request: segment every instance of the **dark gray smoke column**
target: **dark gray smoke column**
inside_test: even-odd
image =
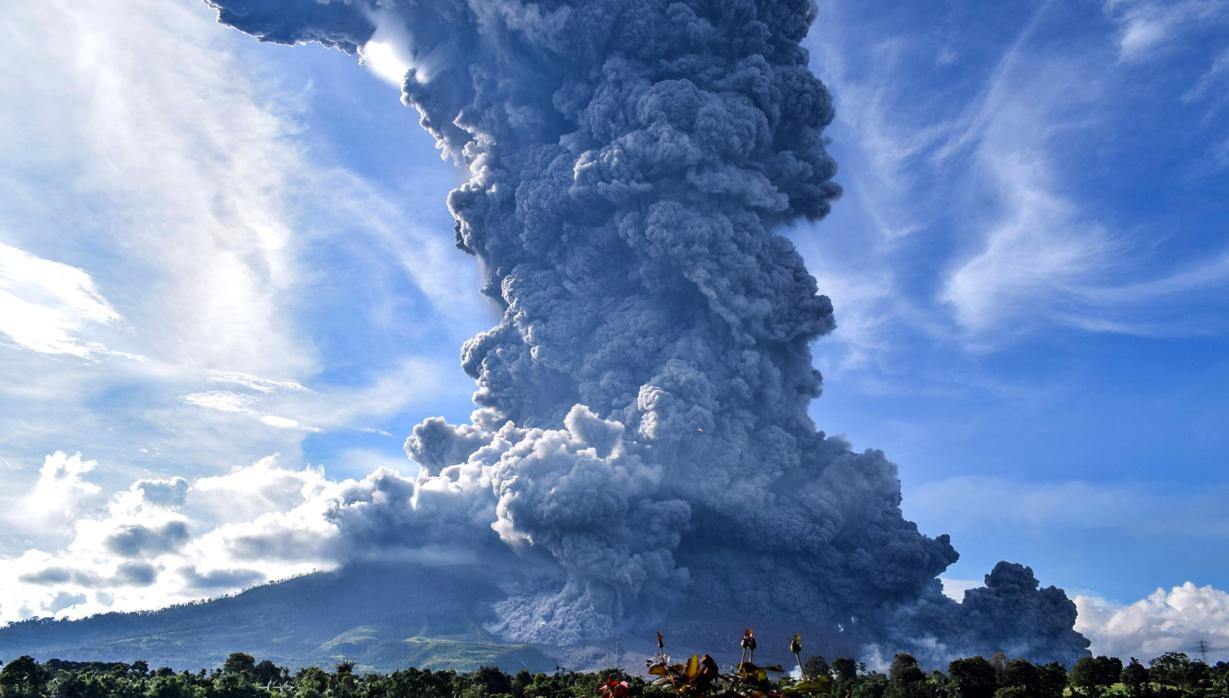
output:
[[[478,385],[473,423],[456,427],[434,418],[416,427],[406,449],[424,469],[404,522],[404,537],[480,548],[511,591],[494,629],[511,639],[567,644],[601,638],[661,620],[698,634],[748,624],[801,628],[851,647],[874,643],[885,652],[906,649],[935,660],[957,653],[1003,650],[1037,659],[1072,660],[1088,643],[1071,629],[1075,608],[1058,589],[1040,591],[1028,568],[1001,565],[967,605],[944,598],[936,576],[958,558],[946,535],[931,539],[902,517],[896,468],[878,451],[857,452],[816,430],[806,411],[822,382],[807,345],[834,327],[832,308],[790,242],[776,232],[793,220],[822,218],[840,192],[822,132],[833,116],[831,102],[800,44],[816,12],[808,0],[210,0],[223,22],[270,42],[318,41],[354,53],[377,32],[403,37],[413,61],[403,91],[443,150],[468,169],[470,179],[450,195],[458,246],[482,260],[488,295],[504,309],[501,323],[464,344],[461,361]]]

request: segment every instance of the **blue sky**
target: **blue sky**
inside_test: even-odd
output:
[[[453,245],[445,195],[462,177],[439,155],[392,82],[337,51],[262,45],[215,25],[206,7],[190,0],[92,3],[54,2],[0,8],[7,37],[0,87],[0,325],[0,500],[0,582],[12,599],[0,620],[46,613],[74,614],[192,598],[329,564],[329,559],[276,560],[228,577],[226,531],[302,516],[320,494],[382,466],[413,472],[400,447],[411,426],[430,414],[463,421],[472,385],[458,367],[458,345],[496,318],[477,295],[477,271]],[[905,513],[930,534],[950,532],[962,558],[947,574],[955,585],[980,578],[999,558],[1026,562],[1042,580],[1081,595],[1082,622],[1105,651],[1185,647],[1187,634],[1229,635],[1229,515],[1226,511],[1229,397],[1229,3],[1219,1],[1028,3],[899,3],[826,1],[810,39],[814,69],[834,91],[838,119],[829,132],[846,194],[826,220],[789,231],[836,308],[839,329],[814,347],[826,390],[811,411],[821,428],[862,448],[882,448],[901,468]],[[99,544],[108,531],[142,520],[124,493],[177,490],[177,477],[191,484],[187,520],[194,542],[154,590],[35,584],[29,571],[53,564],[100,571],[116,566]],[[1120,629],[1133,619],[1170,620],[1178,629],[1172,637]]]
[[[812,42],[816,68],[836,92],[838,121],[831,133],[848,194],[831,218],[797,236],[822,287],[831,290],[842,329],[816,349],[828,389],[812,411],[820,424],[862,446],[883,448],[901,465],[907,506],[926,530],[951,530],[965,557],[951,572],[972,577],[1005,549],[1066,585],[1128,598],[1158,584],[1157,570],[1176,570],[1223,586],[1229,571],[1206,552],[1223,539],[1224,452],[1229,356],[1226,350],[1229,206],[1226,10],[1222,3],[1090,3],[945,4],[943,9],[827,2]],[[970,506],[951,497],[1000,497],[993,506]],[[1097,499],[1078,494],[1078,482],[1093,486]]]

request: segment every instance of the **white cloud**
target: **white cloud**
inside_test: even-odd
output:
[[[1212,146],[1212,157],[1218,166],[1229,168],[1229,136],[1227,136]]]
[[[498,317],[497,312],[481,294],[477,264],[458,253],[453,238],[424,228],[422,222],[411,217],[395,203],[395,198],[353,173],[333,171],[319,187],[330,193],[330,211],[356,224],[369,252],[379,255],[382,263],[393,265],[414,283],[440,315],[447,318],[456,337],[467,337]],[[417,213],[432,204],[412,201]]]
[[[343,472],[360,473],[368,473],[380,468],[399,470],[407,469],[411,472],[416,472],[416,465],[412,463],[407,465],[404,457],[384,451],[369,449],[356,448],[346,450],[338,454],[334,465]]]
[[[944,595],[958,602],[963,602],[965,592],[971,589],[978,588],[984,586],[984,581],[952,578],[940,577]]]
[[[273,415],[264,415],[260,417],[260,421],[269,426],[280,429],[311,431],[321,431],[316,427],[304,426],[296,420],[290,418]]]
[[[382,417],[446,389],[460,397],[470,390],[454,367],[458,385],[441,386],[442,365],[390,351],[364,366],[346,364],[344,384],[319,379],[330,372],[319,347],[374,331],[470,333],[481,308],[474,265],[452,247],[446,209],[439,197],[440,225],[434,230],[412,191],[389,191],[325,157],[341,147],[301,128],[314,99],[305,74],[274,73],[268,48],[221,29],[202,3],[153,0],[50,1],[0,4],[0,27],[13,39],[0,46],[6,76],[0,91],[0,285],[0,407],[0,462],[27,464],[0,485],[0,499],[34,482],[28,454],[50,452],[80,434],[90,434],[90,454],[112,465],[98,479],[108,485],[172,467],[199,474],[276,450],[296,457],[306,435],[317,429],[358,428],[354,420]],[[333,288],[332,261],[374,288],[359,289],[385,305],[376,308],[350,286]],[[354,310],[341,321],[315,317],[332,303]],[[439,359],[455,366],[454,343]]]
[[[1135,17],[1125,22],[1120,42],[1120,52],[1123,59],[1128,60],[1136,60],[1144,56],[1148,50],[1164,40],[1169,32],[1169,28],[1163,19],[1155,17]]]
[[[176,508],[184,503],[189,485],[186,479],[179,477],[169,479],[147,479],[139,480],[132,484],[128,491],[116,494],[116,506],[131,508],[135,508],[142,502],[147,502],[154,505]]]
[[[1073,310],[1064,317],[1072,325],[1093,331],[1114,332],[1144,336],[1188,336],[1209,335],[1224,331],[1226,327],[1223,311],[1225,299],[1229,297],[1229,249],[1207,255],[1202,259],[1168,271],[1163,275],[1132,283],[1073,289]],[[1179,305],[1187,309],[1177,314],[1172,310]]]
[[[1112,237],[1095,222],[1082,220],[1077,207],[1051,184],[1042,152],[1012,152],[997,149],[995,144],[980,152],[981,168],[995,185],[1002,205],[997,218],[988,224],[980,248],[956,265],[944,281],[939,300],[950,305],[960,329],[977,341],[1002,340],[1006,334],[1062,317],[1064,305],[1088,283],[1104,275],[1115,247]]]
[[[837,331],[819,349],[830,368],[887,377],[900,362],[899,350],[917,336],[931,344],[948,343],[965,352],[997,349],[1038,330],[1053,327],[1144,336],[1190,336],[1223,332],[1229,273],[1218,254],[1211,259],[1183,257],[1180,245],[1157,254],[1164,231],[1124,230],[1118,221],[1102,220],[1098,201],[1084,201],[1081,137],[1115,120],[1123,68],[1106,67],[1103,48],[1094,42],[1059,48],[1043,42],[1051,23],[1066,16],[1052,4],[1039,5],[982,79],[973,65],[962,78],[918,63],[934,57],[935,35],[918,36],[866,20],[857,4],[829,2],[810,46],[838,104],[833,133],[847,198],[814,235],[799,236],[799,246],[837,309]],[[1123,0],[1107,5],[1106,13],[1122,22],[1164,15],[1166,24],[1185,31],[1201,16],[1229,8],[1229,3],[1160,3]],[[1216,61],[1199,84],[1220,83]]]
[[[1002,341],[1046,323],[1062,322],[1072,298],[1082,290],[1102,284],[1115,263],[1119,243],[1103,226],[1083,213],[1078,202],[1067,194],[1055,148],[1072,124],[1071,112],[1076,105],[1091,106],[1102,90],[1096,82],[1087,80],[1077,56],[1036,56],[1027,45],[1043,14],[1039,11],[1000,60],[984,89],[957,122],[950,137],[934,155],[947,168],[960,166],[959,154],[967,153],[970,179],[969,196],[985,200],[988,206],[972,208],[962,221],[973,234],[942,279],[938,299],[949,308],[963,338],[975,347]]]
[[[842,166],[857,211],[836,211],[831,225],[856,230],[864,218],[872,225],[844,250],[825,236],[822,251],[808,254],[825,292],[830,288],[839,315],[835,340],[849,346],[844,366],[867,366],[890,355],[903,333],[918,332],[931,341],[953,340],[967,348],[986,348],[1045,323],[1066,322],[1066,303],[1079,291],[1100,281],[1118,247],[1110,232],[1083,215],[1077,202],[1064,195],[1060,160],[1052,150],[1071,120],[1066,113],[1076,101],[1085,106],[1097,97],[1098,87],[1081,79],[1076,56],[1034,55],[1029,42],[1046,17],[1042,9],[1034,13],[975,92],[947,90],[915,81],[917,59],[934,46],[907,36],[878,38],[858,61],[841,57],[850,41],[848,12],[840,2],[829,5],[815,48],[822,57],[824,78],[832,85],[838,106],[837,125],[850,133],[841,141],[855,146],[842,155]],[[918,258],[926,258],[928,268],[918,269]],[[936,257],[934,248],[951,250]]]
[[[915,173],[921,159],[942,140],[948,127],[945,123],[923,123],[909,119],[909,100],[901,100],[896,72],[905,68],[913,58],[908,42],[902,38],[881,38],[873,44],[864,63],[870,66],[869,75],[857,80],[850,73],[852,69],[834,36],[843,30],[834,16],[840,13],[835,3],[826,9],[825,20],[819,24],[818,31],[830,34],[816,41],[811,48],[821,55],[825,80],[832,86],[836,103],[836,122],[856,139],[857,164],[844,176],[851,178],[847,193],[855,196],[873,222],[878,235],[886,244],[917,232],[932,222],[935,212],[927,201],[914,196]]]
[[[263,458],[248,466],[234,468],[228,474],[198,478],[191,486],[193,496],[188,506],[195,518],[210,519],[228,523],[238,523],[251,520],[268,513],[287,511],[320,495],[329,486],[329,480],[321,468],[288,469],[280,464],[277,455]]]
[[[1104,6],[1106,13],[1118,23],[1120,29],[1119,40],[1119,55],[1121,60],[1131,62],[1147,60],[1172,42],[1185,30],[1195,25],[1219,22],[1229,13],[1229,3],[1222,0],[1107,0]]]
[[[21,347],[36,352],[67,355],[83,358],[108,351],[102,343],[83,339],[80,334],[92,325],[113,323],[121,319],[119,314],[99,291],[93,279],[83,269],[41,258],[0,242],[0,332]]]
[[[27,242],[21,247],[38,255],[54,239],[61,258],[107,261],[91,272],[116,282],[112,299],[140,332],[144,353],[170,363],[236,367],[259,374],[276,367],[291,374],[313,369],[312,345],[302,341],[285,310],[298,277],[292,199],[303,186],[296,173],[307,168],[291,116],[272,98],[272,85],[250,76],[226,49],[227,36],[210,23],[207,10],[185,3],[103,1],[92,3],[51,1],[7,7],[0,19],[15,38],[3,53],[12,77],[3,89],[6,183],[27,190],[51,161],[63,166],[49,188],[31,193],[34,201],[6,198],[1,221],[26,220],[28,229],[6,231]],[[54,110],[61,116],[49,121],[42,116]],[[124,254],[98,254],[99,248]]]
[[[1134,656],[1145,662],[1166,652],[1183,651],[1199,659],[1197,642],[1204,639],[1209,649],[1208,660],[1212,662],[1229,659],[1229,592],[1210,586],[1196,586],[1192,581],[1167,590],[1159,588],[1144,598],[1124,605],[1092,594],[1077,594],[1073,598],[1078,610],[1075,629],[1090,640],[1092,653],[1120,657],[1125,661]],[[963,601],[965,591],[982,586],[983,581],[948,578],[941,578],[944,594],[956,601]]]
[[[262,393],[270,393],[283,390],[300,391],[307,390],[304,386],[295,381],[270,379],[234,371],[219,371],[215,370],[209,372],[209,380],[213,382],[227,383],[236,385]]]
[[[372,18],[376,28],[368,42],[359,49],[360,62],[379,77],[399,89],[403,84],[407,73],[413,67],[411,58],[404,49],[410,43],[403,24],[393,13],[375,13]]]
[[[72,541],[49,552],[35,548],[0,561],[0,623],[35,616],[77,617],[103,611],[147,609],[233,591],[258,582],[334,567],[356,557],[404,554],[437,554],[431,542],[437,537],[415,533],[410,499],[415,493],[415,483],[386,468],[379,469],[360,480],[331,480],[321,468],[288,469],[273,455],[223,475],[186,480],[141,480],[114,494],[105,508],[76,519]],[[93,467],[92,462],[60,456],[48,472],[82,475]],[[437,493],[434,508],[447,493]]]
[[[68,454],[60,450],[45,457],[36,485],[26,498],[23,515],[32,517],[41,526],[58,518],[71,521],[93,503],[101,492],[100,487],[86,479],[87,474],[95,469],[97,461],[84,459],[80,453]]]
[[[207,391],[185,395],[183,399],[186,403],[209,409],[225,412],[238,413],[251,413],[251,405],[255,400],[254,396],[227,391]]]
[[[988,348],[1043,325],[1063,325],[1088,331],[1153,336],[1183,336],[1221,331],[1224,324],[1215,319],[1229,283],[1229,266],[1223,251],[1212,259],[1177,262],[1166,267],[1141,257],[1125,235],[1109,229],[1085,210],[1068,181],[1073,164],[1062,155],[1075,134],[1098,123],[1097,106],[1108,95],[1109,86],[1089,76],[1097,74],[1082,55],[1042,55],[1027,47],[1027,32],[1003,58],[993,78],[955,135],[936,155],[949,167],[955,154],[968,150],[972,169],[970,196],[988,201],[989,205],[966,216],[969,228],[976,232],[943,277],[938,299],[950,309],[961,338],[971,347]],[[1182,302],[1210,308],[1210,312],[1175,319],[1172,308]],[[1141,279],[1140,268],[1151,270]]]
[[[440,368],[430,361],[410,359],[365,386],[327,386],[317,391],[292,381],[278,381],[243,375],[238,379],[228,377],[223,381],[251,389],[248,393],[225,390],[214,390],[189,393],[182,398],[185,403],[210,410],[251,418],[267,426],[284,430],[318,432],[328,429],[349,428],[367,432],[389,434],[367,427],[357,427],[354,421],[367,417],[387,415],[401,409],[421,395],[434,393],[443,387],[439,380]],[[210,375],[210,381],[218,381],[216,372]]]
[[[934,223],[941,203],[925,180],[926,156],[944,137],[947,124],[926,119],[913,92],[904,91],[900,72],[915,63],[917,47],[904,37],[853,35],[848,3],[832,2],[825,4],[823,19],[814,26],[808,45],[823,81],[830,87],[836,106],[835,123],[829,128],[845,194],[828,219],[815,227],[803,223],[791,237],[819,282],[819,290],[833,300],[838,324],[833,334],[817,346],[826,374],[865,375],[868,369],[879,370],[898,347],[900,331],[911,327],[932,331],[926,309],[917,306],[900,279],[901,259],[912,259],[910,245],[916,245]],[[929,191],[925,197],[916,192],[920,183]]]
[[[1171,651],[1183,651],[1198,658],[1197,641],[1204,640],[1210,649],[1208,659],[1212,662],[1229,659],[1229,593],[1211,586],[1196,586],[1192,581],[1167,590],[1160,588],[1144,598],[1129,604],[1121,605],[1095,596],[1081,595],[1074,597],[1079,613],[1075,627],[1092,641],[1092,652],[1125,658],[1133,656],[1145,661]]]
[[[231,386],[246,373],[292,381],[318,370],[317,352],[295,318],[302,285],[299,238],[290,232],[301,225],[299,199],[310,187],[301,174],[311,169],[294,119],[297,102],[234,52],[240,40],[218,30],[207,8],[196,3],[149,0],[52,1],[0,5],[0,27],[14,38],[0,46],[7,79],[0,81],[0,162],[0,238],[5,261],[1,293],[29,302],[35,290],[38,314],[0,312],[0,323],[17,346],[92,358],[95,362],[48,362],[49,356],[0,346],[0,421],[10,455],[48,450],[81,433],[90,433],[90,452],[117,465],[100,479],[120,477],[174,450],[177,467],[206,465],[234,457],[248,448],[292,448],[289,442],[270,444],[235,430],[224,439],[209,433],[211,423],[186,417],[198,408],[178,401],[182,394],[203,391],[206,372]],[[149,358],[141,363],[113,360],[118,349]],[[16,293],[12,285],[14,268],[21,272]]]
[[[1225,48],[1219,52],[1196,84],[1183,95],[1183,101],[1189,103],[1200,99],[1208,95],[1215,93],[1219,95],[1219,101],[1223,102],[1224,98],[1223,90],[1216,90],[1217,85],[1229,76],[1229,48]]]

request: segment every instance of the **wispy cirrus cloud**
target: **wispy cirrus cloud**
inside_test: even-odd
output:
[[[1193,86],[1183,94],[1183,101],[1189,103],[1194,102],[1207,98],[1212,98],[1217,107],[1224,104],[1226,98],[1223,91],[1217,89],[1229,76],[1229,48],[1225,48],[1215,55],[1207,69]]]
[[[470,291],[478,286],[476,270],[452,246],[449,225],[418,218],[414,197],[340,166],[302,125],[314,106],[312,86],[276,73],[257,47],[218,29],[209,8],[198,2],[51,2],[0,7],[0,27],[14,39],[0,48],[7,75],[0,87],[0,249],[0,405],[22,409],[0,409],[1,459],[15,467],[0,500],[15,500],[32,484],[44,453],[85,449],[107,465],[94,473],[104,485],[174,466],[194,474],[275,451],[297,456],[307,439],[332,431],[364,430],[396,452],[399,439],[385,436],[384,419],[418,400],[465,398],[470,386],[435,380],[455,369],[455,340],[442,349],[404,342],[406,334],[465,336],[485,309]],[[347,343],[372,350],[358,357]]]
[[[392,413],[414,402],[419,396],[432,394],[446,389],[441,379],[441,367],[430,361],[410,358],[369,384],[357,386],[328,386],[318,392],[294,381],[285,381],[242,374],[212,372],[209,377],[210,382],[221,382],[233,384],[236,389],[222,390],[213,389],[189,393],[181,397],[184,403],[209,410],[252,418],[269,427],[310,432],[318,432],[328,429],[346,428],[371,433],[382,433],[378,430],[357,424],[362,417],[382,416]]]
[[[1141,61],[1146,60],[1176,39],[1184,32],[1195,26],[1219,23],[1229,16],[1229,3],[1222,0],[1107,0],[1103,8],[1119,27],[1118,45],[1120,58],[1125,61]]]
[[[252,412],[251,406],[255,401],[255,396],[227,391],[205,391],[188,394],[184,396],[184,402],[204,408],[225,412],[248,414]]]
[[[1135,66],[1116,62],[1117,45],[1103,40],[1053,45],[1049,31],[1071,19],[1061,5],[1046,3],[1020,18],[1009,41],[991,46],[963,36],[937,46],[934,34],[915,32],[893,12],[869,22],[849,3],[828,2],[812,49],[838,102],[836,140],[847,197],[815,239],[799,242],[837,309],[838,327],[833,339],[846,350],[839,366],[870,368],[892,363],[891,356],[918,337],[976,351],[1001,349],[1045,329],[1147,336],[1192,336],[1224,332],[1223,313],[1229,275],[1219,262],[1229,250],[1190,254],[1183,245],[1163,246],[1174,231],[1147,229],[1118,217],[1085,178],[1088,158],[1118,154],[1107,147],[1091,153],[1087,144],[1128,117],[1122,85]],[[1116,24],[1164,15],[1165,32],[1180,32],[1194,25],[1201,12],[1220,16],[1218,7],[1168,9],[1143,2],[1110,3],[1105,12]],[[1192,88],[1218,79],[1214,64]],[[1196,312],[1174,313],[1178,305]]]
[[[993,78],[967,117],[934,155],[944,166],[962,168],[958,155],[964,154],[972,189],[960,195],[983,199],[985,206],[970,210],[959,236],[964,238],[942,278],[937,298],[949,311],[961,338],[976,346],[1002,342],[1046,324],[1064,321],[1068,300],[1084,288],[1104,282],[1111,272],[1120,245],[1113,234],[1086,212],[1067,190],[1056,149],[1070,123],[1073,90],[1082,71],[1062,62],[1051,63],[1027,54],[1022,41],[1002,58]],[[1086,100],[1095,86],[1082,91]]]
[[[1061,56],[1031,47],[1030,35],[1046,16],[1042,8],[1000,61],[989,83],[936,156],[944,165],[955,165],[951,158],[964,149],[975,174],[975,196],[989,202],[987,210],[973,213],[970,239],[946,274],[937,298],[950,308],[960,335],[974,346],[987,347],[1037,327],[1064,325],[1086,331],[1152,336],[1178,336],[1217,333],[1226,328],[1207,313],[1197,319],[1166,317],[1175,301],[1205,306],[1217,304],[1209,294],[1229,289],[1229,270],[1221,262],[1229,250],[1217,251],[1212,260],[1190,259],[1152,267],[1142,279],[1139,271],[1152,246],[1133,239],[1140,231],[1114,230],[1078,197],[1078,164],[1064,155],[1086,131],[1112,120],[1113,84],[1097,79],[1096,56],[1077,53]]]
[[[165,363],[202,367],[237,366],[258,374],[276,365],[293,374],[314,370],[315,356],[288,312],[298,277],[295,198],[304,188],[296,173],[305,163],[304,147],[295,138],[296,126],[284,103],[266,98],[260,80],[245,76],[225,51],[225,38],[208,39],[209,20],[188,3],[46,3],[6,8],[0,21],[17,38],[4,50],[11,77],[1,89],[7,107],[0,118],[9,137],[0,146],[6,165],[2,175],[8,194],[0,200],[0,216],[7,237],[26,252],[72,266],[109,289],[107,303],[126,319],[140,352]],[[142,99],[133,99],[133,85],[142,85]]]
[[[233,371],[221,371],[215,370],[209,372],[209,382],[231,384],[261,393],[271,393],[279,391],[306,391],[305,387],[296,381],[272,379]]]
[[[187,417],[189,406],[175,408],[177,394],[203,382],[211,369],[304,376],[319,369],[317,351],[296,321],[300,246],[291,231],[300,225],[293,201],[305,191],[298,172],[306,162],[288,99],[241,68],[205,12],[190,3],[124,2],[75,3],[54,1],[0,8],[0,27],[14,38],[0,49],[9,76],[0,86],[1,113],[0,236],[29,272],[13,281],[13,293],[58,309],[41,323],[15,318],[19,333],[54,326],[61,334],[0,347],[0,402],[23,404],[21,410],[0,409],[0,424],[8,437],[4,449],[15,462],[34,463],[40,450],[88,448],[114,465],[97,477],[124,477],[115,469],[155,464],[160,454],[182,449],[182,458],[201,468],[221,453],[237,458],[247,435],[192,441],[204,436]],[[62,349],[59,356],[91,360],[47,362],[56,356],[34,348]],[[140,364],[114,356],[115,349],[147,357]],[[292,449],[293,443],[265,444],[260,446]],[[57,296],[40,290],[54,282]]]
[[[88,338],[91,328],[121,321],[121,316],[100,292],[92,277],[83,269],[35,256],[17,248],[0,242],[0,333],[20,348],[40,353],[70,356],[83,359],[110,351],[103,343]]]

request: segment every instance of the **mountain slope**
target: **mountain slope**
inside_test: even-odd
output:
[[[490,618],[490,602],[503,595],[476,570],[467,568],[432,569],[396,564],[364,564],[257,587],[231,597],[148,612],[110,613],[74,621],[31,620],[0,628],[0,660],[29,653],[39,659],[119,661],[146,660],[150,665],[192,669],[217,665],[231,652],[241,651],[288,666],[328,665],[344,659],[356,662],[359,668],[384,671],[411,666],[465,670],[492,663],[506,669],[549,670],[556,662],[534,646],[502,644],[482,628]]]

